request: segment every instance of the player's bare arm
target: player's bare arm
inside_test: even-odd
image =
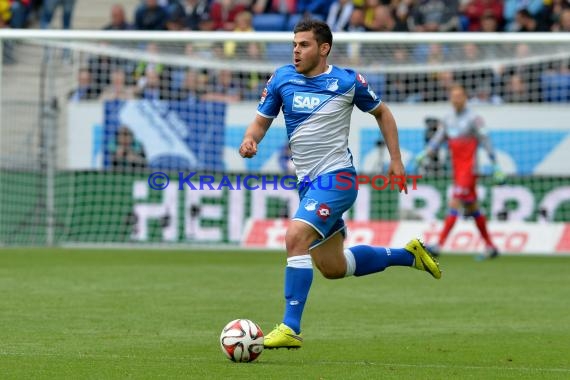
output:
[[[386,104],[382,103],[370,113],[375,117],[385,141],[388,150],[390,155],[391,159],[388,171],[388,175],[401,176],[405,176],[405,169],[401,157],[397,127],[395,119],[392,113]],[[407,194],[407,187],[404,183],[403,191]]]
[[[257,146],[261,141],[264,137],[271,124],[273,119],[267,118],[257,114],[253,121],[248,127],[244,135],[239,151],[240,155],[245,158],[251,158],[255,156],[257,152]]]

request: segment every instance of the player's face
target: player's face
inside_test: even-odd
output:
[[[307,31],[305,32],[300,32],[296,33],[293,42],[293,62],[297,72],[307,76],[312,76],[320,74],[326,58],[326,54],[323,55],[323,50],[327,48],[328,44],[324,44],[319,47],[319,46],[312,31]]]
[[[452,105],[456,111],[461,111],[465,106],[467,101],[467,97],[464,91],[460,88],[453,88],[450,93],[450,101]]]

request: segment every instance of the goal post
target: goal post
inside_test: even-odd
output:
[[[242,159],[237,151],[247,125],[253,117],[266,82],[276,68],[291,61],[293,33],[147,32],[0,30],[0,38],[15,62],[3,62],[0,78],[0,245],[11,246],[89,245],[94,246],[282,248],[287,218],[293,215],[298,205],[283,118],[277,117],[253,160]],[[482,116],[508,179],[505,186],[494,186],[489,177],[491,165],[483,150],[478,154],[480,178],[478,192],[492,232],[503,252],[538,253],[570,252],[570,110],[570,35],[559,33],[530,34],[498,33],[335,33],[329,63],[355,69],[390,107],[397,119],[403,156],[408,172],[423,176],[408,195],[362,184],[357,202],[346,216],[349,228],[348,243],[400,245],[413,234],[432,242],[439,231],[449,198],[451,175],[445,146],[429,165],[417,168],[413,157],[423,149],[434,127],[434,121],[448,113],[447,90],[454,81],[466,86],[472,107]],[[385,174],[389,157],[373,117],[356,110],[353,114],[349,144],[358,172],[371,176]],[[482,242],[468,219],[454,228],[447,251],[474,252],[482,249]]]

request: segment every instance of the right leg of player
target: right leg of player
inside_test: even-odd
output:
[[[418,239],[413,239],[403,248],[390,248],[361,245],[351,247],[345,249],[343,245],[343,237],[342,233],[336,233],[324,242],[311,249],[311,255],[316,266],[326,278],[335,279],[351,276],[363,276],[380,272],[391,266],[409,266],[429,273],[436,279],[441,278],[441,271],[437,262],[430,253]]]
[[[485,254],[477,257],[478,261],[479,260],[490,258],[495,258],[499,256],[499,252],[493,242],[487,229],[487,222],[485,217],[483,213],[481,212],[477,201],[476,201],[465,204],[465,210],[467,215],[472,216],[478,229],[486,244]]]

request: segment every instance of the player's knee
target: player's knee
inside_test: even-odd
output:
[[[346,267],[342,267],[338,265],[334,265],[331,263],[326,261],[322,262],[318,260],[315,260],[314,263],[317,268],[326,279],[339,279],[345,277],[346,271]]]
[[[327,279],[337,279],[344,278],[346,273],[346,270],[342,270],[338,268],[330,268],[324,267],[326,268],[318,268],[323,276]]]
[[[293,252],[297,253],[302,252],[308,252],[310,245],[314,240],[314,236],[306,229],[294,224],[288,228],[285,238],[285,241],[287,252]]]

